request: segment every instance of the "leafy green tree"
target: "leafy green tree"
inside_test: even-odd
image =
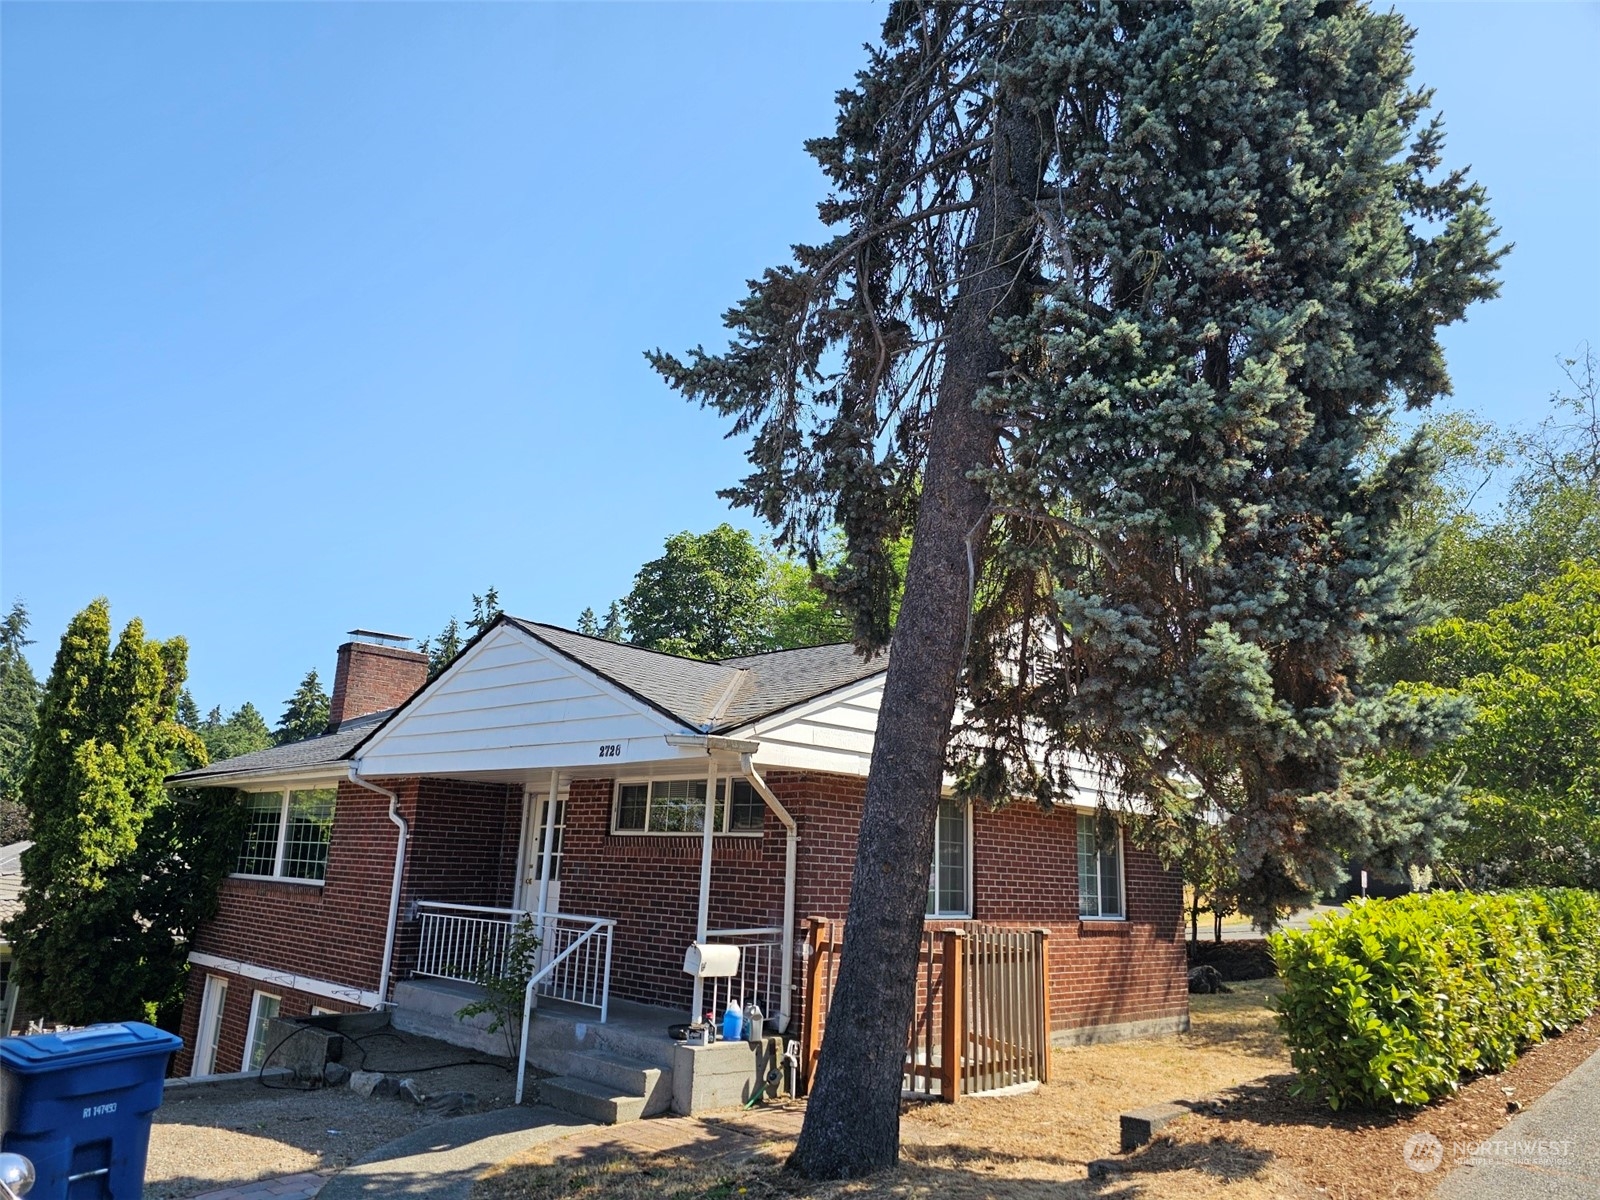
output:
[[[837,583],[864,649],[890,641],[891,544],[913,536],[859,835],[846,942],[828,1035],[792,1165],[809,1176],[855,1176],[892,1163],[898,1146],[899,1093],[937,801],[959,692],[971,701],[953,761],[974,796],[1051,800],[1070,787],[1069,756],[1092,758],[1124,800],[1180,810],[1196,802],[1187,778],[1226,813],[1247,910],[1266,917],[1336,879],[1341,855],[1402,834],[1424,853],[1448,824],[1450,800],[1348,778],[1343,764],[1392,738],[1422,746],[1460,720],[1460,705],[1392,697],[1366,677],[1371,640],[1403,632],[1419,618],[1404,591],[1422,551],[1396,524],[1426,465],[1411,445],[1364,474],[1359,461],[1395,405],[1423,406],[1449,388],[1436,330],[1494,291],[1495,233],[1478,190],[1460,173],[1440,173],[1442,129],[1410,82],[1409,30],[1400,18],[1348,0],[1121,4],[891,4],[881,45],[841,101],[836,133],[809,143],[835,190],[819,211],[837,235],[760,276],[725,319],[734,337],[726,353],[650,356],[671,384],[752,435],[752,473],[725,494],[774,523],[785,544],[815,550],[825,529],[842,527],[848,548]]]
[[[636,575],[632,591],[620,602],[631,642],[656,650],[701,659],[724,659],[769,649],[764,630],[766,562],[750,533],[724,523],[701,536],[685,531],[667,538],[662,556],[644,564]]]
[[[29,882],[22,909],[5,930],[15,947],[20,981],[40,1010],[57,1020],[75,1023],[131,1017],[153,1019],[181,995],[188,934],[209,912],[227,859],[218,847],[238,819],[229,805],[183,805],[162,786],[168,773],[207,761],[199,738],[176,721],[187,656],[184,640],[148,641],[138,619],[130,622],[112,648],[108,604],[101,598],[70,622],[45,687],[33,752],[23,788],[35,841],[22,863]]]
[[[27,818],[19,793],[35,737],[41,688],[23,652],[24,647],[33,643],[26,635],[30,620],[25,606],[20,600],[15,602],[0,624],[0,846],[27,839]]]
[[[487,628],[502,612],[497,588],[490,586],[483,595],[472,595],[472,613],[465,624],[465,633],[459,619],[452,615],[438,635],[418,641],[417,649],[430,657],[429,679],[436,677],[456,657],[467,642]]]
[[[272,743],[277,746],[300,741],[327,733],[330,715],[330,698],[320,683],[317,671],[313,669],[307,673],[294,693],[286,702],[284,711],[272,736]]]
[[[1396,762],[1391,770],[1409,773],[1426,787],[1460,779],[1468,793],[1467,829],[1446,848],[1444,878],[1477,886],[1524,885],[1579,886],[1600,890],[1600,562],[1569,563],[1555,578],[1518,600],[1490,611],[1482,620],[1448,619],[1418,636],[1440,682],[1401,685],[1423,696],[1446,694],[1471,698],[1476,712],[1465,734],[1417,762]]]
[[[224,719],[220,706],[212,708],[197,729],[205,745],[209,762],[219,762],[264,749],[274,745],[273,736],[260,712],[248,701]]]

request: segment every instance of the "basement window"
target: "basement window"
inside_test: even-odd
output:
[[[328,849],[335,808],[336,788],[292,789],[246,793],[244,799],[247,817],[234,875],[318,883],[325,879]]]
[[[617,834],[696,835],[702,833],[705,813],[706,780],[702,778],[619,782],[616,788],[612,831]],[[747,780],[732,780],[732,805],[725,803],[729,780],[718,780],[716,787],[713,820],[715,833],[759,835],[762,831],[765,803]]]

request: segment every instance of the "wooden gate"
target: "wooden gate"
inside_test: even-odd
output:
[[[969,924],[925,931],[918,951],[916,1004],[907,1033],[903,1090],[905,1096],[954,1102],[959,1096],[981,1094],[1049,1078],[1048,930]],[[802,1031],[802,1087],[810,1086],[833,997],[844,934],[844,923],[812,917],[806,944],[805,1022]]]

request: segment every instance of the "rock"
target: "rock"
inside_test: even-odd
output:
[[[398,1089],[401,1096],[416,1105],[420,1106],[427,1102],[428,1097],[414,1079],[406,1078],[400,1082]]]
[[[379,1072],[356,1071],[351,1074],[348,1083],[351,1090],[364,1097],[387,1097],[395,1095],[399,1089],[397,1081]]]
[[[1121,1174],[1125,1171],[1124,1165],[1116,1161],[1105,1159],[1098,1159],[1089,1162],[1086,1167],[1089,1180],[1103,1181],[1108,1179],[1114,1175]]]
[[[330,1062],[324,1065],[323,1074],[323,1079],[329,1086],[342,1086],[350,1080],[352,1073],[350,1069],[337,1062]]]
[[[1194,1111],[1188,1106],[1175,1103],[1148,1106],[1120,1115],[1121,1152],[1125,1154],[1151,1141],[1160,1130],[1173,1121]]]
[[[1216,968],[1210,965],[1200,965],[1188,971],[1188,992],[1198,994],[1230,993],[1231,989],[1226,986]]]
[[[429,1112],[444,1116],[452,1116],[475,1110],[477,1106],[475,1093],[455,1091],[443,1093],[437,1096],[429,1098],[425,1103],[425,1107]]]

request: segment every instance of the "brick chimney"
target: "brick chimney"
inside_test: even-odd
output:
[[[429,657],[414,650],[353,639],[339,647],[329,712],[330,728],[350,719],[393,708],[404,702],[427,681]],[[352,630],[352,634],[360,635],[366,631]]]

